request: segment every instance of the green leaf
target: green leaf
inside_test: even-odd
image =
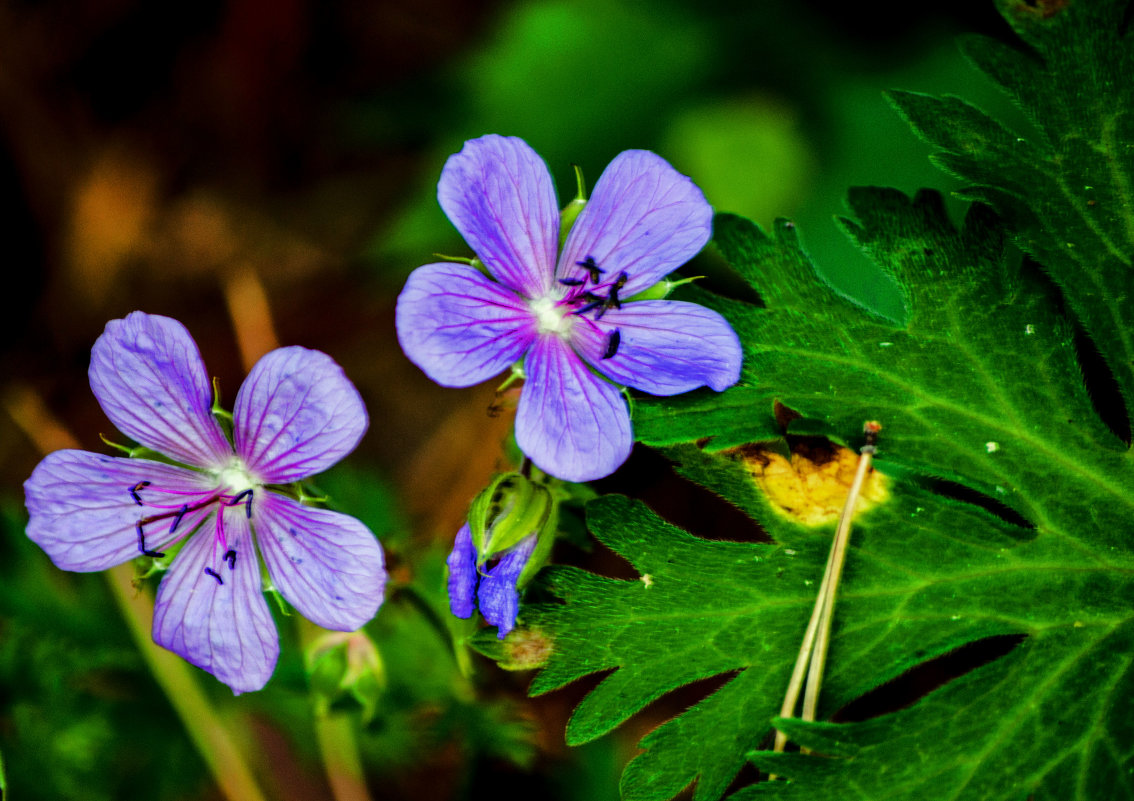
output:
[[[893,91],[890,99],[924,139],[943,149],[934,159],[942,168],[975,185],[963,194],[990,203],[1005,219],[1017,244],[1040,263],[1061,288],[1078,321],[1089,334],[1112,371],[1128,407],[1134,400],[1134,110],[1134,50],[1125,14],[1129,3],[1116,0],[1076,2],[997,0],[1006,19],[1032,49],[1028,52],[977,36],[965,41],[966,54],[1013,97],[1037,130],[1015,134],[963,100]]]
[[[727,498],[763,525],[777,545],[702,541],[667,524],[639,504],[611,496],[587,506],[593,534],[634,566],[641,580],[618,581],[563,567],[548,574],[549,587],[564,603],[526,608],[520,618],[551,641],[551,655],[531,690],[542,693],[592,673],[613,670],[579,705],[566,731],[569,743],[593,740],[674,688],[711,676],[726,680],[720,689],[644,738],[621,783],[625,799],[667,799],[695,780],[697,801],[721,797],[747,759],[794,780],[760,788],[790,798],[884,798],[889,799],[1118,798],[1132,796],[1132,673],[1134,468],[1128,448],[1098,419],[1085,388],[1072,339],[1075,320],[1064,313],[1050,283],[1006,249],[1001,227],[987,206],[973,206],[959,231],[946,218],[938,195],[870,188],[852,191],[846,231],[902,289],[906,314],[900,323],[879,317],[839,296],[820,280],[785,222],[770,236],[742,217],[718,215],[714,236],[723,256],[759,292],[764,308],[699,293],[698,299],[725,313],[746,347],[742,383],[726,392],[639,404],[638,431],[657,445],[714,436],[703,450],[688,444],[667,450],[681,473]],[[801,415],[787,430],[821,431],[840,443],[859,444],[864,419],[883,422],[877,469],[888,477],[888,497],[857,518],[840,598],[820,713],[822,717],[928,660],[989,636],[1019,635],[1023,642],[1006,657],[973,671],[900,713],[857,725],[790,724],[799,741],[841,759],[758,754],[776,716],[811,608],[833,526],[807,528],[773,509],[751,480],[735,445],[781,432],[771,413],[777,401]]]

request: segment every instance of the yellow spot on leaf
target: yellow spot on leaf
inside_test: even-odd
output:
[[[734,452],[743,462],[754,482],[768,499],[775,510],[784,516],[803,525],[816,527],[835,522],[840,515],[856,471],[858,455],[853,451],[820,438],[807,438],[796,441],[791,448],[790,459],[786,458],[774,443],[761,443],[744,446]],[[890,497],[885,476],[872,470],[865,481],[855,509],[856,514],[867,510]]]

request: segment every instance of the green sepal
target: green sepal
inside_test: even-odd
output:
[[[144,446],[135,446],[131,447],[119,444],[110,440],[100,433],[99,438],[108,446],[123,453],[129,458],[143,458],[170,464],[179,464],[160,453]]]
[[[434,252],[434,256],[447,262],[466,264],[473,267],[486,276],[490,278],[494,278],[488,269],[478,257],[458,257]]]
[[[625,302],[631,302],[645,300],[656,300],[665,298],[680,286],[691,283],[705,276],[693,276],[691,277],[673,279],[669,277],[665,278],[644,290],[626,299]]]
[[[518,590],[523,589],[550,559],[552,548],[556,539],[555,535],[558,528],[558,503],[553,501],[539,530],[535,532],[537,537],[535,547],[519,576],[516,585]]]
[[[185,537],[180,540],[164,548],[162,557],[152,557],[139,554],[133,561],[135,572],[134,581],[139,582],[143,581],[158,573],[164,572],[169,569],[174,559],[189,538]]]
[[[217,420],[229,442],[233,442],[233,429],[234,423],[232,413],[221,406],[221,395],[219,378],[215,376],[212,379],[212,402],[210,411]]]
[[[291,610],[288,604],[282,595],[274,585],[269,581],[265,580],[262,586],[262,591],[275,602],[281,615],[287,617],[291,617]]]
[[[543,486],[518,473],[499,474],[471,503],[468,518],[472,540],[478,555],[477,561],[478,567],[483,565],[492,557],[512,547],[525,537],[542,529],[550,515],[552,504],[550,492]]]
[[[315,708],[316,714],[323,715],[328,712],[333,701],[339,695],[342,678],[347,672],[347,660],[345,647],[327,648],[318,654],[308,653],[308,675],[309,693]]]
[[[577,190],[576,196],[561,210],[559,243],[562,247],[579,214],[587,203],[587,199],[585,183],[581,168],[577,165],[572,165],[576,174]]]

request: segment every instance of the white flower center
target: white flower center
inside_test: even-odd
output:
[[[229,494],[237,495],[243,492],[260,486],[261,482],[249,471],[240,458],[234,456],[227,466],[220,470],[217,475],[218,484],[227,490]]]
[[[539,333],[554,333],[565,339],[573,326],[574,320],[569,313],[569,309],[565,304],[561,304],[558,299],[550,296],[544,296],[530,302],[530,308],[537,318]]]

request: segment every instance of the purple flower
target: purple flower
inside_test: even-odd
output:
[[[447,560],[449,571],[448,588],[451,612],[456,616],[467,620],[478,606],[485,621],[498,627],[498,638],[503,639],[514,627],[519,605],[517,582],[535,548],[537,535],[529,535],[501,554],[493,567],[485,569],[483,574],[478,571],[476,549],[472,541],[470,525],[466,522],[458,532],[454,547]]]
[[[444,165],[437,192],[441,206],[493,278],[466,264],[433,263],[414,270],[397,302],[396,323],[399,340],[406,355],[437,383],[458,388],[482,382],[523,358],[526,380],[515,423],[517,444],[543,471],[567,481],[587,481],[610,474],[628,457],[633,441],[628,408],[618,384],[656,395],[673,395],[706,385],[719,392],[738,381],[743,351],[735,334],[721,315],[692,303],[663,300],[632,300],[700,251],[711,236],[712,210],[697,187],[660,157],[648,151],[624,151],[606,168],[572,227],[557,260],[560,224],[555,188],[543,160],[521,139],[491,135],[470,141]]]
[[[77,450],[61,450],[46,456],[24,485],[29,513],[28,536],[44,549],[58,568],[75,571],[100,571],[143,554],[160,558],[173,543],[186,539],[158,590],[153,625],[153,640],[216,676],[236,693],[261,689],[273,672],[278,655],[277,632],[262,591],[260,556],[275,588],[303,615],[322,627],[351,632],[373,617],[382,600],[386,574],[382,551],[371,532],[353,517],[306,505],[267,486],[293,483],[326,469],[354,449],[369,424],[362,398],[337,364],[325,354],[299,347],[280,348],[264,356],[253,368],[237,394],[233,419],[233,446],[211,412],[211,385],[197,346],[183,325],[169,318],[136,312],[109,323],[93,347],[89,376],[93,392],[110,420],[137,443],[186,466],[145,458],[118,458]]]

